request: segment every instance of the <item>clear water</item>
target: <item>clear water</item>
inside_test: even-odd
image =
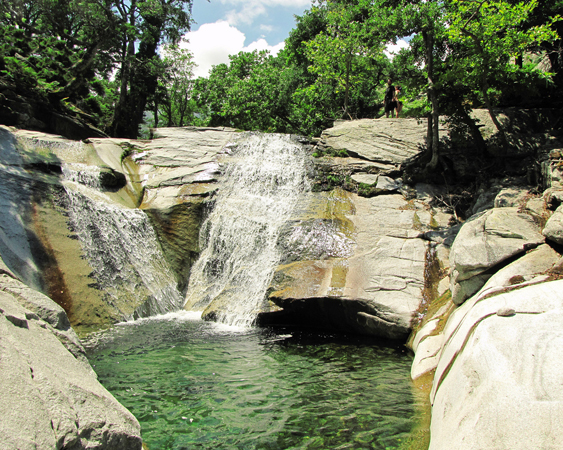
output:
[[[412,360],[402,347],[385,346],[362,338],[346,338],[335,335],[311,335],[286,331],[282,334],[255,328],[236,328],[196,319],[193,313],[183,312],[122,324],[90,341],[91,362],[103,385],[138,418],[141,424],[143,439],[150,450],[186,449],[400,449],[415,424],[414,403],[409,373]]]

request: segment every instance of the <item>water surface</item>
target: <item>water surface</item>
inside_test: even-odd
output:
[[[318,335],[286,331],[282,332],[253,328],[235,328],[199,320],[191,313],[181,312],[119,325],[99,337],[96,346],[90,349],[91,362],[101,382],[141,422],[143,439],[150,450],[179,449],[399,449],[415,425],[414,402],[409,373],[412,359],[402,347],[385,346],[369,340],[328,334]]]

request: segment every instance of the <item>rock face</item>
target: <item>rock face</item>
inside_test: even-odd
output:
[[[473,217],[464,224],[456,238],[451,250],[450,259],[450,265],[452,269],[451,282],[452,299],[455,304],[460,304],[467,298],[476,293],[490,276],[487,272],[498,264],[514,256],[542,243],[544,239],[530,215],[519,213],[517,208],[495,208]]]
[[[113,396],[101,386],[86,359],[84,351],[63,310],[47,297],[29,288],[14,277],[0,260],[0,375],[4,392],[0,408],[0,447],[7,450],[29,448],[50,450],[55,448],[76,449],[94,448],[111,450],[126,449],[141,449],[140,425],[133,415],[117,402]]]
[[[477,192],[464,211],[467,217],[456,234],[452,227],[450,236],[436,246],[435,257],[440,270],[431,291],[422,322],[408,343],[415,352],[411,376],[423,384],[432,379],[432,412],[430,449],[500,449],[563,448],[559,439],[563,400],[560,382],[560,323],[562,319],[562,275],[560,206],[563,199],[561,138],[550,130],[561,114],[556,111],[546,111],[546,124],[541,124],[539,111],[508,111],[496,111],[507,133],[508,142],[517,144],[508,150],[495,143],[495,130],[486,111],[474,111],[472,115],[480,120],[480,132],[487,143],[487,153],[497,156],[495,162],[505,169],[503,178],[477,177]],[[464,144],[454,134],[449,137],[461,147],[441,156],[458,179],[471,179],[482,169],[471,162],[471,139]],[[417,189],[419,197],[427,191],[429,199],[444,197],[434,186]],[[548,190],[537,195],[538,186]],[[450,249],[446,243],[455,237]]]
[[[149,215],[153,223],[167,261],[176,277],[180,292],[185,292],[191,267],[199,254],[199,228],[205,214],[205,210],[213,193],[217,188],[217,177],[220,172],[219,160],[234,144],[237,134],[234,129],[224,128],[202,128],[187,127],[158,129],[151,141],[144,142],[112,139],[92,139],[92,144],[103,161],[115,169],[124,171],[127,175],[130,192],[134,192],[138,207]],[[125,145],[129,154],[121,163],[116,157]]]
[[[426,123],[413,119],[380,119],[375,120],[367,119],[352,121],[338,121],[334,127],[323,131],[321,138],[321,147],[336,150],[345,150],[348,154],[365,160],[398,166],[406,160],[419,154],[425,144],[426,128]],[[440,132],[445,133],[443,127]]]
[[[163,312],[159,305],[181,306],[190,268],[199,251],[199,227],[218,170],[217,157],[227,147],[234,130],[212,129],[175,129],[149,142],[93,138],[88,143],[69,141],[59,136],[0,127],[0,245],[0,253],[9,268],[28,285],[48,295],[65,309],[73,326],[82,333],[134,317]]]
[[[450,318],[444,333],[444,344],[435,376],[431,397],[433,404],[430,449],[475,449],[494,448],[503,449],[562,448],[560,437],[563,430],[563,391],[560,383],[563,357],[563,281],[555,281],[519,289],[490,298],[476,297],[456,310]]]
[[[469,211],[474,215],[461,225],[450,227],[453,211],[439,208],[448,193],[432,185],[405,186],[400,176],[403,166],[420,153],[427,127],[417,121],[380,119],[338,123],[324,132],[314,152],[351,156],[315,158],[317,191],[311,192],[288,220],[277,243],[283,257],[272,279],[260,323],[288,324],[405,339],[414,323],[425,316],[412,345],[416,353],[411,375],[415,378],[435,373],[433,388],[432,449],[523,448],[559,448],[562,418],[560,379],[563,263],[560,254],[563,193],[560,145],[544,134],[502,163],[509,169],[510,159],[543,157],[541,178],[533,166],[517,180],[505,179],[483,183]],[[159,130],[152,141],[92,138],[88,143],[71,143],[60,137],[0,127],[0,253],[7,266],[1,266],[0,369],[10,395],[3,405],[0,435],[8,448],[32,447],[43,448],[139,448],[138,424],[96,383],[79,341],[68,322],[82,332],[155,311],[155,304],[185,290],[191,267],[200,252],[199,229],[203,218],[212,206],[222,159],[227,157],[238,137],[234,130],[190,128]],[[456,176],[475,177],[469,157],[447,154],[443,161]],[[143,229],[149,234],[133,234],[130,245],[112,245],[96,251],[87,248],[85,236],[95,243]],[[73,206],[85,207],[92,216],[85,226],[74,219]],[[548,189],[541,198],[528,189],[529,180],[542,181]],[[116,217],[107,234],[102,226],[108,210]],[[37,290],[47,294],[67,311],[68,317]],[[138,247],[149,249],[147,260],[136,253]],[[147,281],[143,268],[160,275]],[[22,441],[13,442],[14,430],[21,430]],[[27,418],[24,409],[41,412]],[[492,133],[488,121],[481,132]],[[346,189],[334,188],[333,180]],[[62,375],[59,367],[70,368]]]
[[[433,216],[420,201],[407,202],[400,194],[382,195],[367,199],[338,189],[328,194],[313,194],[308,207],[287,231],[283,245],[289,260],[279,267],[271,287],[270,300],[284,310],[284,319],[312,327],[337,329],[398,339],[408,334],[413,316],[421,301],[424,282],[425,258],[428,242],[420,238],[421,230],[430,228]]]
[[[427,234],[445,229],[451,216],[418,199],[407,200],[402,193],[401,181],[384,174],[393,174],[406,160],[419,153],[426,129],[414,121],[361,120],[339,123],[322,133],[320,145],[322,149],[342,150],[362,158],[362,164],[347,165],[352,180],[367,186],[368,198],[338,189],[330,192],[312,193],[289,225],[280,242],[286,260],[278,268],[270,289],[269,300],[283,310],[263,315],[260,319],[266,323],[296,323],[306,327],[335,329],[343,331],[374,335],[394,339],[406,339],[417,310],[422,302],[429,241]],[[332,164],[321,160],[319,164]]]

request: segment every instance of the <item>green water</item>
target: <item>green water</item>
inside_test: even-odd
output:
[[[415,424],[415,408],[409,372],[412,359],[403,348],[386,346],[364,339],[286,331],[282,334],[262,329],[237,329],[199,320],[189,313],[178,313],[117,326],[101,336],[90,352],[90,360],[102,384],[137,417],[142,427],[142,438],[150,450],[177,449],[400,449]]]

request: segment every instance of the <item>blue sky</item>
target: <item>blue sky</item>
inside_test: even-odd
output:
[[[189,43],[185,45],[194,55],[194,60],[198,66],[195,71],[195,76],[206,76],[213,65],[229,62],[228,55],[237,53],[241,51],[268,50],[275,55],[283,46],[283,42],[295,25],[295,15],[302,15],[304,11],[311,8],[311,0],[209,0],[193,0],[192,16],[196,23],[192,25],[191,31],[186,37]]]
[[[194,55],[194,61],[198,66],[194,72],[194,76],[207,76],[213,65],[229,62],[229,55],[237,54],[241,51],[267,50],[275,55],[284,46],[284,41],[295,26],[295,15],[301,16],[307,10],[311,8],[312,0],[193,0],[192,15],[196,23],[192,25],[191,32],[186,35],[188,43],[181,45],[188,48]],[[388,54],[408,45],[405,41],[400,41],[395,45],[388,46]]]

